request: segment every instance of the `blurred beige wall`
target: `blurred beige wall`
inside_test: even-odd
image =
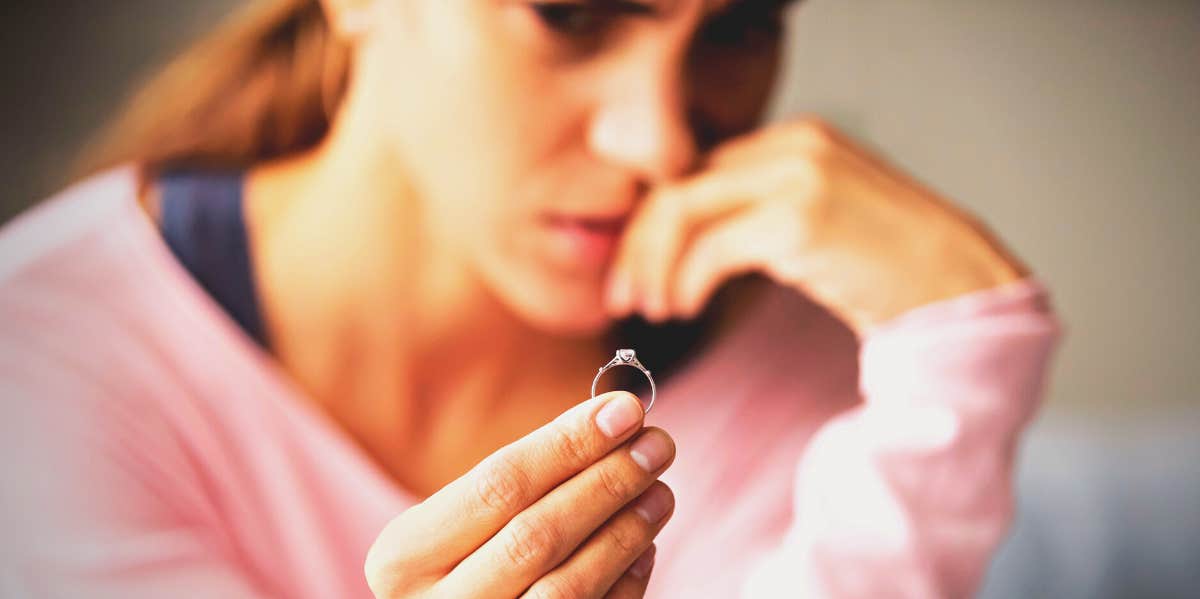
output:
[[[1113,1],[813,0],[796,12],[788,72],[775,108],[778,115],[809,111],[824,114],[869,141],[919,177],[986,218],[1050,284],[1070,331],[1057,361],[1051,398],[1053,409],[1084,408],[1093,413],[1119,416],[1145,408],[1200,406],[1200,241],[1200,1]]]
[[[1051,286],[1070,332],[1055,367],[1050,410],[1108,416],[1196,405],[1200,389],[1200,327],[1196,229],[1200,215],[1200,1],[1159,1],[807,0],[794,14],[787,69],[772,112],[778,117],[802,113],[821,114],[989,221]],[[5,186],[0,215],[5,217],[57,187],[77,146],[113,110],[132,81],[239,2],[231,0],[131,0],[100,2],[50,0],[40,3],[5,3],[0,13],[14,31],[3,39],[7,85],[0,114],[4,135],[0,173]]]

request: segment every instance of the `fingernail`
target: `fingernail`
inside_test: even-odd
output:
[[[665,517],[671,508],[671,496],[660,484],[652,487],[639,499],[634,511],[649,523],[653,524],[657,523]]]
[[[648,472],[653,472],[659,469],[670,458],[671,446],[664,434],[651,430],[644,433],[630,445],[630,454],[633,460],[643,469]]]
[[[628,431],[639,422],[643,414],[641,403],[630,393],[620,393],[601,408],[595,417],[596,423],[603,433],[612,438],[617,438]]]
[[[649,574],[654,564],[656,551],[656,545],[651,544],[649,548],[631,565],[629,570],[632,575],[638,578],[646,578]]]

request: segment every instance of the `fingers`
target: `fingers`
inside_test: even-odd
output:
[[[614,584],[606,595],[604,599],[639,599],[644,597],[653,567],[656,553],[656,546],[652,544]]]
[[[588,400],[565,412],[553,421],[491,455],[470,471],[441,489],[421,503],[407,510],[387,525],[368,553],[367,566],[368,571],[392,571],[398,569],[445,572],[479,547],[517,515],[561,483],[587,468],[627,440],[642,426],[642,405],[634,395],[623,391],[612,391]]]
[[[666,306],[658,303],[661,293],[650,287],[662,281],[674,263],[681,248],[687,241],[692,228],[704,221],[741,206],[747,196],[736,196],[727,192],[728,183],[719,177],[707,174],[699,176],[687,184],[659,191],[650,195],[628,226],[610,271],[606,301],[609,312],[615,316],[623,316],[640,307],[649,319],[662,319]]]
[[[618,513],[567,560],[539,580],[529,589],[528,597],[559,596],[547,591],[566,591],[560,596],[603,597],[630,570],[635,561],[648,550],[654,538],[669,519],[674,509],[674,496],[664,483],[655,482],[638,500]],[[620,583],[624,586],[638,586],[639,580]]]
[[[687,242],[692,231],[706,222],[743,207],[754,199],[749,189],[744,191],[732,189],[727,178],[708,175],[701,176],[687,184],[651,196],[626,233],[627,243],[623,244],[614,268],[614,275],[626,277],[635,284],[621,290],[633,292],[614,300],[614,310],[622,314],[632,308],[635,296],[645,314],[655,320],[665,318],[668,312],[666,297],[666,282],[680,252]]]
[[[808,117],[792,120],[761,128],[725,141],[706,155],[703,161],[706,166],[727,166],[767,160],[775,156],[790,154],[804,154],[817,155],[849,146],[849,140],[833,126],[819,118]]]
[[[598,529],[606,526],[608,540],[616,543],[621,554],[636,550],[624,564],[610,561],[594,565],[619,568],[611,573],[610,584],[649,543],[671,500],[659,492],[636,502],[638,514],[652,513],[652,517],[604,525],[621,508],[639,497],[669,465],[674,456],[674,443],[661,429],[649,428],[627,447],[615,451],[552,491],[514,518],[490,540],[456,566],[440,586],[450,596],[468,596],[472,589],[486,588],[491,596],[514,596],[557,566]],[[549,583],[578,585],[580,578]]]
[[[686,249],[669,281],[668,302],[671,313],[690,319],[698,314],[721,283],[738,274],[751,271],[769,271],[773,263],[781,262],[783,257],[799,254],[800,242],[796,239],[802,236],[788,220],[786,205],[763,205],[736,218],[714,225],[697,236],[692,244]]]
[[[764,261],[790,249],[796,240],[796,233],[803,230],[804,207],[817,190],[814,167],[802,160],[763,160],[755,163],[711,171],[651,196],[630,225],[610,273],[607,303],[610,314],[619,317],[639,310],[650,320],[662,320],[670,316],[692,316],[704,305],[696,306],[701,290],[713,289],[729,276],[745,270],[764,266]],[[689,251],[689,246],[696,246],[710,262],[692,262],[686,290],[680,287],[680,271]],[[753,226],[729,228],[723,225],[739,220],[754,222]],[[710,231],[721,232],[724,237],[706,241]],[[695,272],[695,268],[707,265],[707,271]]]

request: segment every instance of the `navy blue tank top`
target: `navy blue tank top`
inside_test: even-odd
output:
[[[253,339],[265,349],[268,345],[255,286],[243,207],[243,176],[242,172],[175,171],[160,175],[160,228],[165,241],[176,258],[224,311]]]

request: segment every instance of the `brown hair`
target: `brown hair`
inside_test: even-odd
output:
[[[332,115],[344,93],[349,67],[349,49],[333,35],[318,0],[258,0],[177,58],[130,99],[121,116],[115,120],[81,161],[81,172],[91,172],[125,163],[134,163],[149,174],[177,166],[244,168],[263,160],[303,150],[316,144],[328,131]]]

